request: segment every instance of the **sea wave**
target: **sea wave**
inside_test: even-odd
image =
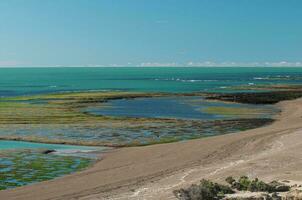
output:
[[[285,80],[292,79],[296,79],[297,77],[296,78],[289,75],[274,75],[276,76],[271,76],[255,77],[252,79],[257,80],[282,80],[287,79]],[[298,78],[302,78],[302,77],[300,77]]]
[[[215,82],[219,80],[211,79],[189,79],[173,78],[157,78],[153,80],[158,81],[170,81],[185,82]]]

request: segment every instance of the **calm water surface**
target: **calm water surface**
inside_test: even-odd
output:
[[[261,68],[237,67],[214,67],[210,68],[184,67],[163,67],[159,68],[154,67],[144,68],[134,67],[86,68],[0,68],[0,96],[26,95],[40,93],[46,93],[62,91],[95,90],[116,90],[139,91],[144,91],[181,92],[204,91],[225,91],[226,87],[251,84],[277,84],[281,83],[288,84],[302,84],[302,68],[293,68],[287,67],[281,68],[265,67]]]
[[[250,117],[260,117],[264,118],[269,117],[277,111],[273,106],[265,105],[251,105],[232,103],[216,102],[210,101],[206,101],[201,97],[157,97],[155,98],[145,98],[127,99],[113,100],[105,104],[100,104],[100,107],[91,107],[85,110],[92,114],[112,116],[138,117],[157,118],[174,118],[179,119],[212,120],[234,118],[233,116],[228,115],[214,114],[206,112],[206,109],[210,107],[217,107],[238,108],[261,109],[265,111],[257,116],[251,114]]]

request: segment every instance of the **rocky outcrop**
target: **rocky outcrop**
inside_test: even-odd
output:
[[[224,199],[222,200],[279,200],[278,198],[274,198],[270,195],[268,193],[262,192],[242,192],[244,193],[239,193],[226,195]]]
[[[53,150],[54,149],[46,149],[48,150],[44,150],[43,149],[42,154],[49,154],[57,151]]]
[[[298,189],[291,191],[286,194],[282,199],[283,200],[302,200],[302,191],[300,190],[296,190]]]

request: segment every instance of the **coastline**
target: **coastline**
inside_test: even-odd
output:
[[[302,130],[302,98],[278,103],[282,111],[273,124],[263,127],[251,130],[218,136],[173,143],[161,144],[139,147],[132,147],[116,149],[102,155],[102,160],[86,170],[48,181],[9,190],[0,191],[0,199],[19,200],[69,199],[174,199],[172,191],[181,187],[185,187],[197,182],[203,178],[207,178],[217,181],[221,181],[229,175],[235,176],[246,175],[253,177],[259,177],[265,180],[283,180],[302,181],[302,170],[298,169],[302,164],[300,160],[301,156],[302,142],[300,134]]]

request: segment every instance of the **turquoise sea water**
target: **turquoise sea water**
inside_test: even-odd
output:
[[[132,67],[125,67],[115,68],[112,67],[108,68],[0,68],[0,96],[8,96],[55,92],[60,91],[97,90],[119,90],[142,91],[186,92],[197,91],[223,91],[226,87],[231,86],[251,84],[275,84],[279,83],[296,84],[302,83],[302,68],[288,68],[290,67],[278,68],[265,67],[263,68],[231,67],[217,68],[219,67],[204,68],[180,67],[176,68],[168,67],[153,67],[146,68]]]
[[[0,140],[0,150],[4,150],[21,149],[50,149],[58,151],[63,150],[70,150],[87,151],[91,151],[98,150],[101,148],[84,146],[68,145],[55,144],[37,143],[30,142],[18,141]]]

